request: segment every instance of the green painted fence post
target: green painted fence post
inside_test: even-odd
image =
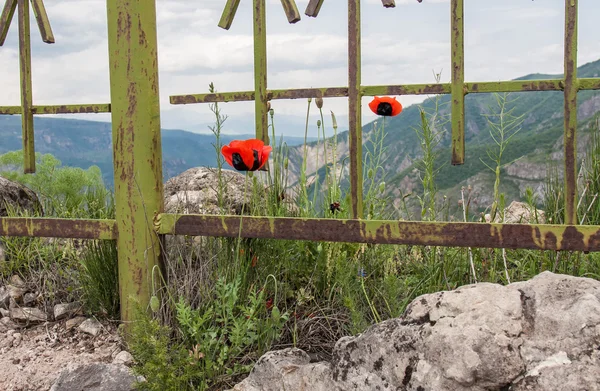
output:
[[[163,212],[162,163],[157,49],[156,6],[155,1],[135,1],[107,0],[109,58],[110,74],[116,213],[118,233],[119,280],[121,303],[121,317],[124,322],[133,321],[135,301],[146,307],[152,294],[152,273],[157,265],[161,271],[162,262],[160,238],[153,229],[154,214]]]

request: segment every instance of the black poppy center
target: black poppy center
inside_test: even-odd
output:
[[[252,167],[248,167],[243,160],[240,154],[236,152],[232,153],[232,160],[233,166],[236,170],[241,171],[254,171],[258,169],[260,165],[259,156],[257,150],[253,150],[254,160]]]
[[[253,167],[252,165],[251,171],[255,171],[256,170],[260,167],[260,163],[258,151],[257,150],[253,150],[254,160]]]
[[[392,106],[390,103],[386,102],[382,102],[378,104],[377,109],[377,113],[378,115],[387,116],[391,116],[393,111]]]

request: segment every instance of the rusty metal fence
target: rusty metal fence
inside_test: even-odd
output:
[[[119,279],[122,302],[122,320],[132,320],[133,303],[125,298],[133,297],[146,304],[150,296],[151,274],[155,266],[161,266],[161,242],[164,235],[220,236],[325,241],[478,247],[600,251],[600,226],[577,226],[576,141],[578,90],[600,90],[600,78],[577,78],[577,32],[578,0],[565,0],[564,74],[562,79],[468,83],[464,79],[464,0],[451,0],[451,28],[452,74],[450,83],[374,86],[361,85],[361,0],[348,0],[348,86],[341,87],[271,90],[267,89],[267,64],[265,0],[253,0],[255,89],[251,91],[170,96],[170,104],[187,104],[255,100],[256,137],[268,141],[267,101],[279,99],[349,97],[350,184],[352,219],[311,219],[301,218],[165,214],[163,208],[162,169],[157,53],[156,10],[155,2],[107,0],[111,99],[111,104],[34,106],[32,100],[29,0],[7,0],[0,18],[0,46],[4,43],[11,19],[18,7],[21,96],[21,106],[0,107],[0,114],[21,114],[23,119],[23,143],[26,173],[34,172],[33,114],[112,112],[116,220],[82,220],[39,218],[0,218],[0,236],[41,236],[116,240],[119,257]],[[452,165],[464,164],[465,151],[464,123],[465,96],[470,93],[519,92],[526,91],[564,91],[565,225],[380,221],[363,219],[362,137],[361,98],[365,96],[397,95],[451,94]],[[54,43],[52,31],[41,0],[30,0],[44,42]],[[219,26],[228,30],[233,20],[240,0],[227,0]],[[281,0],[290,24],[299,21],[300,16],[294,0]],[[317,16],[325,0],[310,0],[305,15]],[[385,8],[394,6],[394,0],[381,0]]]

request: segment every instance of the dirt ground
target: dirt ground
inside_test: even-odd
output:
[[[95,337],[81,332],[75,327],[67,329],[65,321],[47,323],[23,329],[11,330],[0,332],[0,391],[48,391],[62,371],[69,366],[98,362],[110,363],[122,349],[122,344],[115,327],[104,322],[102,332]]]

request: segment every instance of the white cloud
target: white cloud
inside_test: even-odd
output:
[[[252,1],[242,1],[231,29],[226,31],[216,27],[224,5],[224,0],[157,0],[157,9],[162,122],[165,127],[203,130],[212,117],[206,105],[173,106],[169,104],[169,95],[207,92],[208,83],[213,81],[220,91],[253,90]],[[562,73],[562,60],[564,0],[535,1],[521,0],[479,0],[465,5],[465,64],[467,81],[504,80],[535,72]],[[432,72],[442,71],[442,82],[450,79],[450,35],[449,0],[396,0],[397,8],[384,10],[380,0],[364,0],[362,8],[362,80],[364,85],[423,83],[434,82]],[[32,33],[34,101],[41,104],[104,103],[109,101],[106,5],[105,0],[53,0],[46,6],[57,42],[53,45],[42,44],[33,22]],[[288,24],[279,0],[267,0],[269,88],[335,87],[347,85],[347,38],[346,3],[340,0],[325,2],[317,19],[303,15],[308,0],[296,0],[303,20],[293,25]],[[4,47],[0,47],[0,105],[18,105],[20,100],[16,23],[12,24]],[[580,0],[579,53],[580,64],[600,58],[596,30],[600,3],[596,0]],[[253,102],[224,104],[228,114],[240,123],[253,121]],[[304,116],[305,100],[275,102],[277,112],[290,118]],[[347,114],[347,99],[327,99],[325,104],[341,118]],[[400,97],[404,105],[420,101],[425,97]],[[373,118],[364,103],[364,121]]]

